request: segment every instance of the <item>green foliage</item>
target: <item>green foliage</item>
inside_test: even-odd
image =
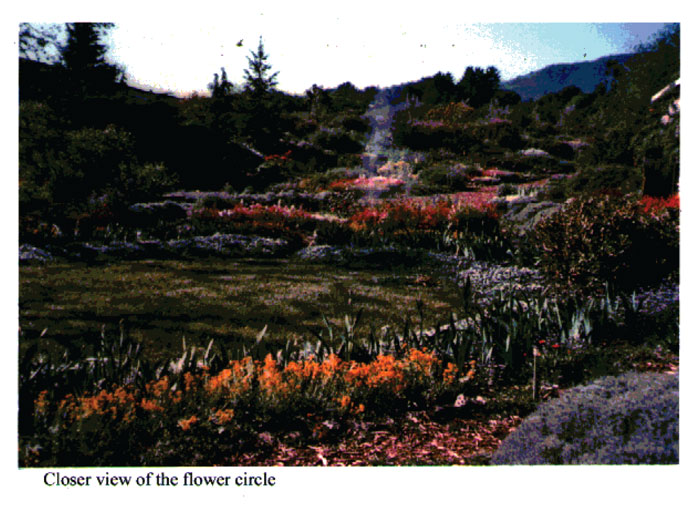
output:
[[[469,188],[471,178],[481,173],[475,167],[448,161],[449,162],[435,162],[422,169],[419,174],[422,184],[419,191],[428,194],[437,193],[447,193],[465,190]],[[414,190],[415,194],[419,190]]]
[[[577,196],[589,196],[603,193],[636,194],[641,192],[644,180],[641,170],[634,167],[617,164],[604,164],[596,166],[587,166],[579,170],[573,177],[553,182],[547,190],[547,194],[551,199],[561,200]]]
[[[172,189],[177,183],[177,178],[167,170],[163,163],[148,163],[136,165],[132,168],[123,168],[119,178],[118,192],[129,201],[147,201],[160,197],[162,193]]]
[[[137,157],[133,138],[130,133],[112,124],[103,129],[89,128],[71,129],[47,104],[35,102],[22,102],[20,109],[20,148],[19,155],[20,199],[20,210],[22,214],[39,213],[45,221],[60,224],[65,230],[73,226],[62,224],[68,216],[77,214],[90,209],[89,203],[96,198],[108,195],[112,197],[111,201],[135,202],[153,199],[176,183],[175,177],[160,163],[141,163]]]
[[[252,93],[253,96],[258,99],[274,90],[277,84],[277,79],[278,71],[269,75],[269,71],[273,68],[267,62],[269,57],[265,52],[261,35],[258,47],[256,52],[251,51],[251,56],[247,57],[248,61],[248,67],[244,72],[244,77],[245,81],[244,88],[246,92]]]
[[[225,68],[221,67],[221,77],[219,80],[219,75],[215,73],[213,82],[207,85],[207,87],[211,94],[213,98],[220,98],[230,96],[232,95],[235,89],[234,84],[229,81],[226,73]]]
[[[628,373],[618,377],[606,377],[580,387],[568,390],[559,398],[541,405],[536,412],[525,420],[516,431],[505,440],[492,459],[492,464],[678,464],[679,420],[678,375]]]
[[[457,83],[456,87],[458,91],[457,96],[462,100],[466,100],[473,108],[478,108],[489,103],[498,90],[500,83],[500,73],[495,67],[491,66],[484,70],[482,68],[470,66],[466,68],[461,80]],[[511,101],[515,100],[511,96]]]
[[[102,39],[113,26],[113,23],[67,23],[66,27],[68,35],[67,43],[61,50],[61,57],[67,73],[69,89],[67,93],[83,98],[88,94],[98,92],[106,92],[114,89],[114,85],[121,77],[123,73],[119,67],[106,60],[107,48]]]
[[[541,269],[555,284],[577,290],[601,289],[603,283],[608,282],[622,289],[635,289],[641,285],[658,283],[662,278],[678,269],[679,247],[678,209],[668,208],[658,212],[645,211],[635,199],[610,195],[600,195],[573,199],[565,208],[537,224],[532,235],[540,260]]]
[[[329,128],[321,127],[321,129],[311,135],[311,142],[336,153],[357,153],[362,151],[364,137],[344,130],[341,128]]]
[[[26,211],[36,209],[49,202],[53,199],[53,190],[56,177],[63,172],[60,155],[64,134],[61,132],[67,128],[51,107],[45,103],[27,101],[20,103],[19,116],[19,197],[20,207]]]

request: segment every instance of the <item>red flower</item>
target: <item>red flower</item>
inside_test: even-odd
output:
[[[553,349],[557,349],[560,348],[560,344],[556,343],[551,346]]]

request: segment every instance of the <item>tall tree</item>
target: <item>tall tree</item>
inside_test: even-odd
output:
[[[245,91],[251,93],[254,97],[258,98],[274,90],[277,84],[277,78],[278,72],[268,75],[271,67],[267,62],[269,57],[265,52],[262,37],[260,37],[258,48],[256,52],[251,51],[251,57],[248,57],[248,68],[244,72],[245,85],[244,86]]]
[[[67,23],[66,27],[68,36],[67,41],[61,52],[62,62],[68,74],[68,79],[72,87],[76,87],[75,92],[85,94],[91,92],[102,92],[112,86],[123,77],[123,72],[120,67],[107,61],[106,56],[108,49],[103,40],[108,31],[115,26],[111,23]]]

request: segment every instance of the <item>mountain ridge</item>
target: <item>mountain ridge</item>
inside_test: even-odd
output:
[[[501,83],[501,88],[518,93],[523,101],[535,100],[547,94],[558,92],[568,86],[577,86],[585,93],[593,92],[596,86],[606,80],[606,63],[611,60],[623,64],[637,53],[625,53],[605,56],[592,61],[584,61],[568,63],[553,64],[526,74]]]

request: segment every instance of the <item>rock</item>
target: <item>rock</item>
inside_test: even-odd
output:
[[[509,195],[507,196],[497,197],[491,200],[491,203],[501,212],[505,212],[504,215],[510,218],[515,215],[527,205],[537,201],[536,197],[532,196]]]
[[[470,181],[479,185],[497,185],[502,181],[498,178],[493,176],[479,176],[471,179]]]
[[[472,263],[468,269],[458,272],[458,280],[463,283],[468,277],[470,281],[474,300],[479,304],[486,304],[499,293],[508,293],[512,291],[524,291],[530,294],[540,293],[543,288],[543,278],[538,270],[524,267],[489,264],[477,261]]]
[[[303,260],[313,262],[337,264],[341,264],[345,263],[345,259],[342,248],[328,245],[315,245],[313,246],[305,247],[296,253],[296,256]]]
[[[544,157],[548,158],[552,156],[547,152],[543,150],[534,148],[528,148],[530,149],[521,150],[519,153],[524,156],[529,157]]]
[[[95,245],[91,243],[82,243],[83,253],[87,252],[88,254],[92,253],[90,259],[94,259],[91,257],[100,257],[100,256],[118,259],[132,259],[141,258],[146,256],[145,251],[140,244],[125,242],[112,242],[107,245]]]
[[[209,236],[197,236],[190,239],[168,241],[167,245],[172,253],[189,256],[239,256],[279,256],[285,254],[288,249],[288,243],[284,240],[261,237],[232,234],[216,234]]]
[[[547,201],[532,203],[526,204],[523,208],[519,209],[513,208],[510,213],[506,214],[506,218],[518,225],[521,231],[527,231],[531,229],[541,220],[559,211],[563,208],[563,204]]]

